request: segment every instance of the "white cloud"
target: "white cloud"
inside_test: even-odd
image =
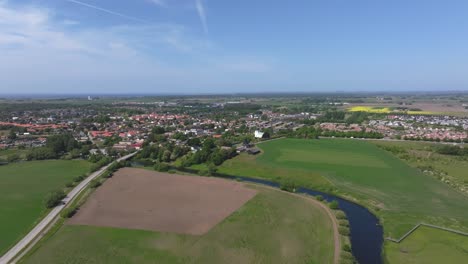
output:
[[[70,26],[72,26],[80,24],[78,21],[66,19],[61,22],[65,25]]]
[[[229,57],[212,43],[204,38],[197,38],[190,29],[180,25],[170,24],[145,24],[141,23],[108,27],[94,27],[84,24],[75,24],[54,16],[55,11],[35,6],[12,7],[0,0],[0,93],[63,92],[69,93],[86,92],[170,92],[219,86],[227,80],[238,82],[237,74],[249,72],[265,72],[270,69],[268,63],[254,57],[243,56]],[[70,24],[77,25],[70,31]]]
[[[207,22],[206,14],[204,6],[202,2],[202,0],[195,0],[195,4],[198,15],[200,19],[205,33],[208,33],[208,29]]]
[[[165,0],[147,0],[157,5],[165,7],[166,5],[167,7],[167,4]]]

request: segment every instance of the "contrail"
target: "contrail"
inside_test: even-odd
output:
[[[127,19],[143,23],[147,23],[149,22],[135,17],[130,16],[120,13],[107,9],[103,8],[93,5],[79,1],[75,0],[63,0],[65,1],[80,5],[93,9],[103,12],[113,15],[121,17]]]
[[[195,0],[195,3],[198,14],[203,26],[203,28],[206,34],[208,33],[208,28],[207,24],[206,15],[204,7],[202,3],[202,0]]]

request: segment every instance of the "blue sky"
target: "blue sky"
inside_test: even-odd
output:
[[[29,0],[0,0],[0,93],[195,93],[355,91],[399,91],[468,90],[468,1],[441,1],[309,0],[282,1],[278,0]]]

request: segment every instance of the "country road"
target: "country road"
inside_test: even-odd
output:
[[[62,201],[64,202],[51,210],[48,215],[42,219],[40,223],[35,226],[29,233],[14,246],[8,251],[0,258],[0,264],[6,264],[12,261],[16,255],[17,255],[33,241],[60,213],[90,182],[96,178],[110,166],[110,164],[103,167],[89,176],[80,183],[71,191],[67,195]],[[138,152],[134,152],[116,160],[119,161],[125,160],[135,155]]]

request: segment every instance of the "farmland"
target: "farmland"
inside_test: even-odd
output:
[[[49,160],[51,161],[29,162],[23,162],[0,166],[0,179],[2,184],[0,186],[0,231],[2,238],[0,241],[0,254],[5,251],[24,235],[28,232],[41,217],[45,215],[46,210],[43,204],[43,200],[49,191],[64,187],[66,182],[69,182],[73,178],[89,171],[89,162],[83,161]]]
[[[317,263],[332,263],[334,245],[332,223],[326,212],[306,198],[299,197],[275,190],[255,185],[244,185],[257,193],[255,196],[229,216],[203,234],[195,235],[172,232],[156,232],[148,230],[132,229],[85,225],[75,225],[73,218],[64,225],[59,230],[24,258],[22,263],[154,263],[155,258],[160,263],[307,263],[312,260]],[[165,202],[170,203],[179,199],[175,194],[165,196]],[[189,181],[196,181],[201,177],[169,175],[180,177],[188,177]],[[201,180],[212,185],[213,180],[220,181],[220,179],[205,179]],[[87,203],[97,198],[98,190],[90,198]],[[100,188],[105,188],[114,179],[112,178]],[[235,191],[245,184],[236,183]],[[221,203],[230,199],[224,199],[220,201],[211,201],[211,203]],[[180,207],[171,207],[176,211],[185,210]],[[152,192],[152,195],[161,196],[161,192]],[[147,182],[146,188],[154,188]],[[190,219],[179,219],[183,221],[190,221]],[[85,203],[83,210],[88,210]],[[155,172],[140,172],[146,174]],[[172,217],[169,211],[167,217]],[[184,190],[182,196],[186,195]]]
[[[394,263],[406,263],[410,264],[423,263],[465,263],[468,257],[468,237],[429,227],[422,226],[400,243],[388,243],[387,257]]]
[[[301,175],[297,179],[297,184],[318,189],[325,189],[365,205],[378,215],[384,227],[385,236],[398,238],[419,222],[425,222],[450,227],[455,229],[468,230],[468,198],[435,178],[425,175],[415,168],[409,166],[390,153],[380,149],[371,143],[353,140],[324,139],[318,140],[282,139],[268,142],[257,145],[265,152],[257,157],[240,156],[223,164],[220,169],[221,173],[259,177],[264,177],[264,174],[257,174],[258,171],[275,171],[278,167],[278,173],[267,177],[279,181],[283,178],[294,179],[295,171],[301,171]],[[324,185],[323,177],[331,181]],[[306,179],[309,172],[310,182]]]
[[[348,109],[349,112],[363,112],[379,114],[399,113],[403,113],[411,115],[441,115],[446,114],[448,113],[442,112],[423,111],[421,110],[398,110],[398,109],[394,107],[390,107],[368,106],[354,106],[349,108]]]

